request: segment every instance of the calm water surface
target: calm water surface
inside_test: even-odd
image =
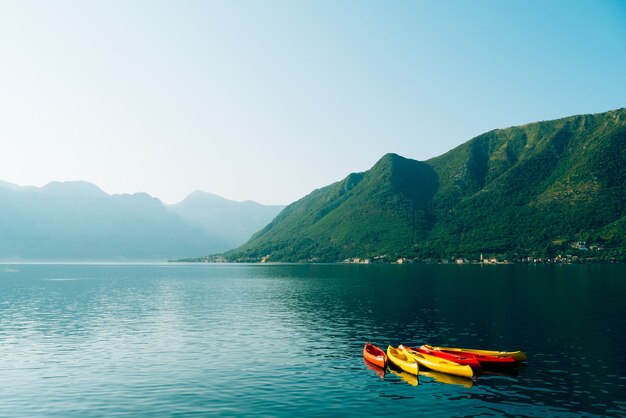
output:
[[[529,416],[626,415],[626,265],[553,266],[351,265],[76,265],[0,265],[0,416],[151,416],[258,415],[273,416],[383,415],[482,416],[507,414]],[[424,343],[525,350],[530,360],[513,375],[483,374],[475,382],[423,375],[418,380],[388,372],[383,378],[362,361],[362,345],[368,340],[380,346]]]

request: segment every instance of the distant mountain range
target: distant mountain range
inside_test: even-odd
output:
[[[109,195],[93,184],[85,182],[52,182],[43,187],[22,186],[0,181],[0,261],[19,260],[165,260],[194,254],[198,255],[225,251],[242,243],[271,220],[283,208],[279,206],[266,206],[253,202],[237,202],[196,191],[177,205],[165,206],[157,199],[144,193]]]
[[[189,224],[201,228],[210,235],[220,237],[228,249],[236,247],[247,241],[252,235],[270,222],[285,206],[281,205],[263,205],[253,201],[236,202],[210,193],[195,191],[179,203],[167,206],[169,210],[178,215]]]
[[[353,257],[394,259],[401,257],[422,259],[460,257],[476,259],[482,254],[509,258],[554,256],[575,250],[589,255],[625,257],[626,251],[626,108],[600,114],[582,115],[487,132],[438,157],[422,162],[391,154],[384,155],[369,171],[351,174],[343,180],[317,190],[288,206],[270,223],[239,248],[224,254],[223,259],[235,261],[337,261]]]

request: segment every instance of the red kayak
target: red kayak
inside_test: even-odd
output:
[[[387,358],[385,352],[381,349],[373,345],[366,341],[363,351],[363,357],[371,363],[384,369],[386,366]]]
[[[475,355],[469,355],[465,353],[456,353],[452,354],[437,350],[435,350],[426,345],[423,345],[417,349],[418,352],[431,355],[463,365],[469,365],[473,369],[479,369],[481,366],[481,364]]]
[[[435,349],[428,345],[424,345],[418,350],[428,350],[423,352],[456,362],[456,360],[447,356],[460,356],[468,358],[473,358],[480,363],[480,366],[489,367],[513,367],[518,363],[513,357],[500,357],[455,350]],[[470,364],[473,369],[475,367]]]

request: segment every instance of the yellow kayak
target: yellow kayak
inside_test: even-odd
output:
[[[400,345],[400,348],[405,355],[414,359],[419,365],[435,371],[463,377],[472,378],[474,373],[471,367],[467,365],[461,365],[457,363],[430,355],[421,353],[408,347]]]
[[[477,349],[463,348],[441,347],[432,347],[432,349],[439,350],[454,351],[459,352],[463,352],[481,355],[491,356],[498,357],[510,357],[518,361],[525,361],[527,358],[525,354],[521,351],[513,351],[509,352],[505,351],[498,351]]]
[[[404,353],[399,351],[392,346],[388,346],[387,351],[387,356],[390,361],[404,371],[416,375],[419,373],[419,367],[417,362],[412,357],[407,355]]]

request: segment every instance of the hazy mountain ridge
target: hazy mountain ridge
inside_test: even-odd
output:
[[[264,205],[250,200],[241,202],[233,201],[211,193],[197,191],[192,193],[182,201],[176,204],[167,206],[169,210],[179,216],[189,224],[201,228],[206,231],[222,238],[230,248],[234,248],[249,239],[253,234],[272,220],[285,206],[279,205]]]
[[[213,231],[190,224],[171,211],[159,200],[145,193],[109,195],[92,183],[82,182],[52,182],[41,188],[19,186],[4,182],[0,183],[0,259],[5,260],[163,260],[195,254],[199,255],[227,250],[243,242],[236,230],[230,235],[227,226],[218,231]]]
[[[284,209],[276,219],[237,250],[227,253],[225,258],[235,260],[256,260],[269,255],[272,261],[336,261],[350,257],[399,256],[419,258],[461,256],[476,258],[482,253],[512,256],[553,254],[568,249],[576,241],[590,241],[619,252],[626,247],[624,233],[626,202],[626,109],[621,109],[600,114],[582,115],[490,131],[471,140],[436,158],[423,162],[408,159],[388,153],[367,172],[350,174],[346,179],[315,191]]]

